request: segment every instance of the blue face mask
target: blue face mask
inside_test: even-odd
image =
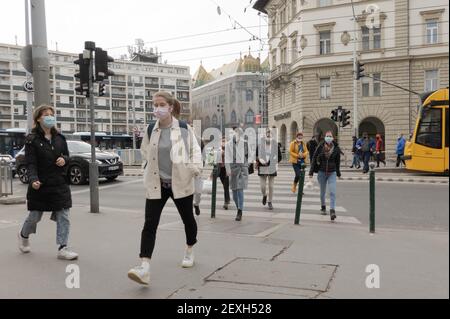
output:
[[[325,139],[326,143],[331,144],[333,142],[334,138],[332,137],[327,136],[326,138],[325,136]]]
[[[45,116],[42,122],[42,123],[46,128],[50,129],[56,126],[56,118],[53,116]]]

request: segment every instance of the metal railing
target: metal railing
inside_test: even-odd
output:
[[[1,161],[0,162],[0,197],[4,197],[8,196],[13,195],[13,185],[12,168],[9,162],[3,160]]]
[[[140,150],[126,149],[122,150],[114,150],[114,154],[115,153],[120,156],[121,160],[122,161],[124,166],[138,166],[142,165],[143,162],[141,152]]]

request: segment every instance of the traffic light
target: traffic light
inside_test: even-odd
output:
[[[105,94],[106,84],[104,82],[100,82],[99,85],[99,97],[101,97],[105,96]]]
[[[352,113],[348,110],[345,110],[345,108],[342,112],[342,120],[341,118],[342,127],[344,128],[349,125],[350,125],[350,121],[349,121],[351,117],[350,118],[350,113]]]
[[[338,122],[338,111],[339,110],[336,109],[332,110],[331,115],[331,119],[336,122]]]
[[[108,69],[108,63],[113,62],[115,61],[112,57],[108,56],[107,51],[105,51],[100,48],[96,48],[95,51],[95,81],[100,82],[105,80],[109,77],[115,75],[114,72]]]
[[[79,66],[79,72],[74,75],[79,81],[79,86],[75,87],[75,91],[81,95],[86,95],[86,97],[89,97],[89,59],[84,59],[83,54],[79,54],[79,59],[74,61],[74,65],[75,64]]]
[[[364,65],[366,64],[361,63],[358,59],[356,62],[356,80],[360,80],[361,78],[365,77],[364,70],[365,72]]]

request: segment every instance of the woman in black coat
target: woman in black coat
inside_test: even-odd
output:
[[[51,106],[43,105],[35,110],[33,115],[34,127],[31,134],[26,138],[25,153],[29,183],[27,195],[27,203],[29,214],[19,234],[19,248],[22,253],[30,253],[29,235],[36,233],[37,224],[41,219],[44,212],[52,212],[51,219],[57,223],[57,243],[59,247],[57,255],[58,259],[71,260],[77,259],[79,255],[67,249],[70,228],[69,211],[72,206],[71,193],[66,174],[66,170],[69,159],[69,153],[66,139],[56,129],[55,111]]]

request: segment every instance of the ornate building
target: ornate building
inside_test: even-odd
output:
[[[259,58],[254,58],[250,53],[245,56],[208,73],[201,64],[192,81],[192,120],[202,120],[202,128],[217,127],[230,128],[234,126],[240,126],[244,128],[251,127],[258,127],[267,125],[267,102],[266,85],[268,66],[268,61],[262,64]],[[222,117],[220,110],[224,110]]]

